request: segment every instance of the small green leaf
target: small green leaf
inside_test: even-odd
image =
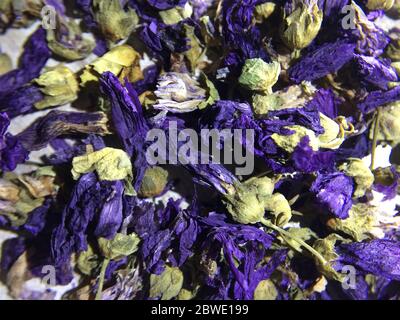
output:
[[[138,250],[138,245],[141,239],[134,233],[127,235],[122,234],[118,232],[113,239],[109,240],[105,238],[99,238],[98,241],[99,247],[104,257],[111,260],[118,260],[130,255],[134,253]]]
[[[254,300],[275,300],[278,296],[278,292],[274,284],[271,280],[267,279],[268,280],[262,280],[257,286],[254,293]]]
[[[150,298],[156,298],[161,297],[162,300],[169,300],[177,296],[180,292],[182,288],[183,282],[183,278],[184,280],[183,274],[179,268],[166,266],[164,270],[161,275],[157,275],[153,274],[150,277]]]

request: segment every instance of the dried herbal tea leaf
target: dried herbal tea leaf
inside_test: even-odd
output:
[[[130,255],[134,253],[138,250],[138,246],[140,242],[140,239],[137,234],[133,233],[128,235],[117,233],[114,238],[110,240],[105,238],[99,238],[98,241],[99,247],[102,254],[105,258],[112,260],[118,260]]]
[[[338,273],[333,267],[333,262],[339,258],[338,254],[335,251],[335,245],[338,240],[345,240],[338,235],[333,233],[323,239],[319,239],[314,242],[313,247],[319,253],[326,259],[327,263],[323,264],[317,259],[315,259],[316,265],[319,271],[325,276],[330,279],[333,279],[341,282],[345,279],[345,275]]]
[[[337,232],[339,231],[344,233],[352,237],[355,241],[359,242],[369,238],[371,238],[371,234],[376,226],[378,226],[378,220],[374,214],[374,208],[366,204],[359,203],[352,206],[349,212],[349,216],[347,219],[343,219],[333,218],[327,221],[327,225],[333,230]]]
[[[219,94],[212,81],[210,81],[206,75],[202,72],[200,74],[200,83],[207,88],[206,91],[206,96],[207,96],[206,100],[202,101],[198,106],[199,109],[203,109],[210,105],[214,104],[214,103],[220,99],[220,98]]]
[[[60,26],[56,29],[50,28],[47,29],[47,40],[49,48],[52,52],[58,56],[71,61],[83,59],[90,55],[95,47],[95,43],[93,40],[82,35],[82,31],[80,27],[74,20],[70,19],[66,20],[60,17],[58,18],[62,20],[59,22]]]
[[[20,199],[19,196],[20,191],[18,186],[12,182],[7,179],[0,178],[0,199],[5,200],[12,202],[16,202]]]
[[[87,250],[83,251],[78,254],[77,263],[77,267],[79,271],[88,276],[92,275],[92,272],[98,268],[101,263],[100,258],[97,254],[95,254],[91,245],[89,245]]]
[[[30,213],[37,208],[43,205],[45,198],[32,198],[29,192],[24,189],[20,189],[18,196],[18,200],[16,202],[4,201],[0,201],[1,206],[0,209],[0,214],[6,217],[10,224],[14,227],[19,227],[25,224],[27,221]]]
[[[177,296],[181,290],[183,283],[183,279],[184,279],[182,271],[179,268],[166,266],[164,271],[159,275],[152,274],[150,277],[150,298],[156,298],[161,297],[161,300],[169,300]]]
[[[303,107],[306,103],[312,99],[312,97],[316,91],[315,87],[308,83],[305,83],[300,85],[293,85],[288,87],[283,90],[276,91],[271,94],[263,94],[257,93],[253,95],[252,100],[252,104],[254,112],[258,115],[267,115],[269,111],[281,110],[287,108],[298,108]]]
[[[196,68],[200,62],[203,57],[205,51],[202,45],[200,40],[198,38],[195,33],[195,27],[187,24],[184,24],[184,28],[186,33],[186,37],[189,41],[188,42],[190,49],[184,53],[185,56],[188,60],[190,64],[191,70],[196,70]]]
[[[100,180],[107,180],[111,181],[120,180],[124,180],[125,178],[133,176],[132,169],[132,164],[130,158],[125,151],[108,147],[106,147],[98,151],[92,152],[85,155],[73,158],[72,165],[73,167],[71,172],[75,180],[79,178],[83,174],[95,171],[97,174]]]

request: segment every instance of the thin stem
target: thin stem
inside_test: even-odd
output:
[[[312,254],[324,265],[328,263],[324,257],[318,252],[304,241],[295,237],[288,232],[281,228],[273,224],[269,221],[263,218],[261,221],[262,225],[263,224],[267,227],[272,229],[285,236],[288,237],[297,242],[310,252]]]
[[[104,259],[102,265],[99,277],[99,281],[98,288],[95,298],[95,300],[102,300],[102,294],[104,283],[105,276],[106,270],[110,261],[110,259]]]
[[[374,170],[375,164],[375,157],[377,145],[377,142],[379,130],[378,125],[379,127],[380,109],[379,107],[377,110],[377,112],[375,117],[375,121],[373,135],[372,147],[371,154],[371,163],[370,167],[371,171]]]

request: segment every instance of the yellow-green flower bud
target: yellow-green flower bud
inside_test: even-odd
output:
[[[160,167],[147,168],[144,176],[139,190],[138,195],[142,197],[154,197],[160,194],[165,188],[168,181],[168,172]]]
[[[294,7],[291,13],[284,13],[284,19],[281,31],[281,37],[284,43],[292,50],[300,50],[308,46],[314,39],[320,30],[323,19],[323,11],[319,8],[316,0],[310,0],[308,5],[304,0],[298,0],[292,4]]]
[[[264,216],[266,199],[271,196],[274,186],[274,182],[266,176],[262,178],[253,178],[243,183],[236,183],[234,186],[234,190],[230,194],[226,195],[223,201],[225,204],[228,211],[232,216],[233,219],[238,222],[244,224],[254,224],[259,222]]]
[[[344,141],[344,136],[340,136],[340,127],[338,123],[321,113],[320,114],[320,121],[321,125],[324,129],[324,133],[318,136],[319,143],[319,147],[329,149],[338,149],[340,146]]]
[[[301,141],[303,137],[308,136],[310,141],[309,143],[313,150],[317,151],[319,147],[319,141],[313,131],[301,126],[297,125],[293,125],[286,128],[295,132],[290,135],[281,135],[274,133],[271,137],[276,144],[281,148],[290,153],[292,153]]]
[[[369,10],[390,10],[393,6],[395,1],[393,0],[368,0],[366,5]]]
[[[353,158],[348,158],[349,161],[343,164],[338,169],[342,171],[348,176],[353,177],[356,185],[356,188],[354,192],[354,197],[360,197],[364,196],[365,192],[371,187],[374,181],[374,175],[365,163],[361,159]]]
[[[292,216],[291,208],[289,203],[283,195],[279,193],[275,193],[264,200],[264,207],[273,217],[272,221],[275,225],[279,226],[283,226],[289,222]]]
[[[316,265],[318,270],[325,276],[330,279],[333,279],[341,282],[345,279],[345,275],[338,273],[332,266],[333,262],[339,258],[339,255],[335,251],[335,245],[337,241],[344,241],[344,239],[338,235],[333,233],[323,239],[319,239],[314,242],[313,247],[316,251],[322,255],[329,263],[322,264],[318,259],[315,259]]]
[[[95,18],[98,23],[100,30],[104,34],[106,38],[114,42],[128,37],[134,29],[138,23],[139,19],[135,11],[131,8],[124,10],[121,5],[121,0],[93,0],[93,6],[95,13]]]
[[[247,59],[243,67],[241,75],[239,79],[239,83],[246,88],[253,91],[272,92],[272,87],[278,80],[281,70],[280,64],[277,62],[267,63],[258,57],[254,59]]]
[[[33,81],[40,86],[40,91],[44,94],[44,98],[40,101],[35,104],[36,109],[42,109],[53,106],[57,106],[65,104],[73,101],[77,98],[79,89],[79,85],[75,75],[70,69],[62,65],[60,65],[49,69],[38,78]]]

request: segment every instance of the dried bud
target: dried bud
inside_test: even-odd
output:
[[[165,188],[168,181],[168,172],[160,167],[147,168],[144,176],[139,190],[138,195],[142,197],[154,197],[158,195],[163,192]]]
[[[324,264],[317,259],[315,260],[318,270],[325,276],[329,279],[333,279],[341,282],[345,279],[345,275],[338,273],[333,267],[334,262],[340,257],[335,250],[335,246],[336,242],[340,240],[345,240],[337,234],[333,233],[323,239],[319,239],[314,242],[313,248],[325,258],[328,263]]]
[[[272,221],[275,225],[279,226],[283,226],[287,224],[290,220],[292,216],[291,208],[289,203],[283,195],[279,193],[276,193],[264,200],[264,207],[273,217]]]
[[[321,125],[324,129],[324,133],[318,136],[319,143],[319,147],[329,149],[338,149],[344,141],[344,136],[341,132],[339,124],[333,120],[321,113],[320,114],[320,121]]]
[[[365,163],[361,159],[353,158],[348,158],[349,161],[343,164],[339,168],[339,170],[343,171],[346,175],[351,177],[354,179],[356,186],[354,193],[354,197],[358,198],[364,196],[365,192],[371,187],[374,181],[374,175]]]
[[[40,101],[35,104],[36,109],[42,109],[47,108],[53,106],[57,106],[69,103],[77,99],[79,87],[79,85],[75,75],[70,69],[62,65],[58,65],[58,66],[51,68],[39,77],[33,81],[40,86],[40,91],[44,94],[44,98]]]
[[[157,97],[157,102],[153,107],[160,110],[166,110],[179,113],[190,112],[198,108],[198,106],[206,99],[206,90],[200,87],[199,83],[187,74],[174,72],[169,72],[164,74],[159,78],[156,91],[154,92]]]
[[[327,221],[327,226],[336,232],[341,232],[346,234],[352,237],[356,241],[362,241],[368,239],[375,232],[375,228],[379,230],[379,222],[373,207],[367,204],[360,203],[352,206],[349,212],[349,217],[346,219],[333,218]]]
[[[122,6],[120,0],[94,0],[93,5],[95,13],[95,17],[101,31],[106,38],[114,42],[127,38],[135,28],[139,20],[139,19],[135,11],[131,8],[125,10]]]
[[[284,20],[281,32],[281,38],[288,47],[294,50],[300,50],[308,46],[314,39],[320,30],[323,18],[323,11],[318,7],[317,0],[297,0],[292,3],[290,10],[285,10],[284,15]]]
[[[243,183],[236,183],[234,186],[234,191],[225,196],[224,202],[228,211],[232,216],[235,221],[244,224],[251,224],[258,223],[264,216],[266,201],[272,194],[274,187],[274,182],[266,176],[262,178],[253,178]]]
[[[239,83],[243,86],[249,90],[256,91],[271,93],[272,91],[272,87],[278,80],[281,70],[280,64],[277,62],[267,63],[258,57],[254,59],[247,59],[243,67],[241,75],[239,79]]]
[[[57,18],[58,27],[54,29],[51,28],[47,29],[47,40],[49,48],[53,53],[62,58],[73,61],[74,60],[80,60],[88,57],[95,47],[95,42],[91,38],[84,36],[80,27],[73,19],[68,19],[62,15],[58,15]]]
[[[313,150],[317,151],[319,147],[319,141],[313,131],[301,126],[297,125],[293,125],[286,128],[290,130],[295,132],[290,135],[280,135],[276,133],[272,134],[271,138],[272,138],[277,145],[281,148],[290,153],[291,154],[305,136],[309,136],[309,143]]]

